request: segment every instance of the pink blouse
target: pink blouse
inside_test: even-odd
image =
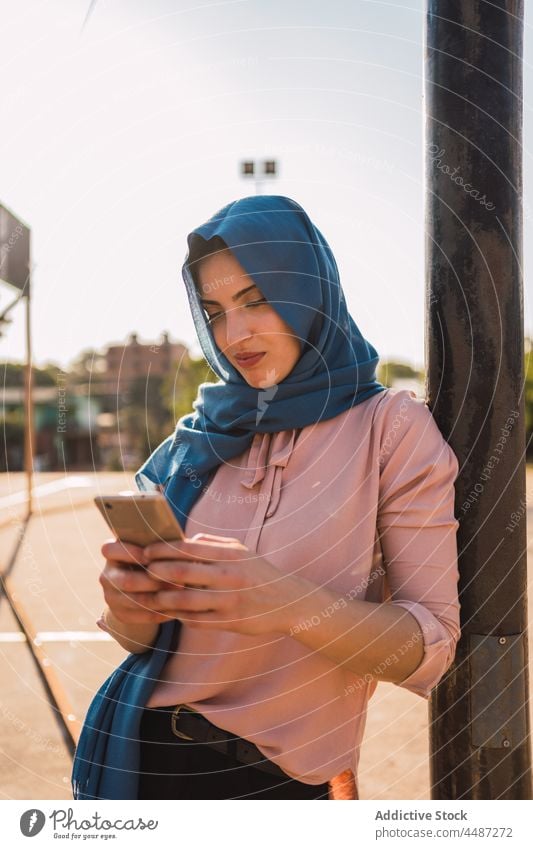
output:
[[[390,603],[407,609],[419,623],[424,643],[424,656],[418,668],[398,685],[426,699],[452,662],[460,632],[456,532],[459,524],[454,515],[454,483],[458,473],[458,459],[443,437],[427,405],[410,391],[388,389],[335,417],[298,430],[288,430],[273,434],[256,434],[249,449],[220,467],[193,507],[185,529],[188,537],[200,532],[233,536],[271,561],[283,572],[296,574],[338,593],[339,607],[355,599]],[[377,686],[376,678],[358,676],[302,644],[296,637],[273,633],[254,637],[225,631],[192,629],[183,624],[178,651],[167,661],[148,706],[188,704],[218,726],[251,741],[290,776],[314,785],[343,774],[356,776],[368,701]],[[383,658],[384,670],[395,659]],[[326,609],[321,615],[335,615]]]

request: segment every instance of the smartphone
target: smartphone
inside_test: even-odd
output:
[[[155,542],[185,539],[184,532],[164,495],[159,492],[139,493],[133,493],[102,496],[95,497],[94,502],[110,528],[118,539],[124,542],[132,543],[143,547]]]

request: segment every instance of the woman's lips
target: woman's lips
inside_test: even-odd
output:
[[[265,353],[266,352],[261,352],[251,355],[243,356],[245,355],[236,355],[235,358],[239,365],[244,368],[250,368],[255,365],[261,360]]]

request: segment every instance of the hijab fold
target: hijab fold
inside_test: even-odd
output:
[[[273,195],[245,197],[225,206],[187,236],[189,250],[181,270],[198,338],[205,358],[220,381],[201,384],[191,413],[178,420],[174,433],[166,438],[136,472],[135,479],[141,491],[161,486],[177,518],[184,529],[190,511],[218,466],[248,449],[256,433],[271,433],[302,427],[333,417],[386,389],[375,377],[379,357],[373,346],[365,340],[348,311],[334,256],[327,242],[300,205],[288,197]],[[201,304],[189,258],[216,236],[224,242],[276,312],[289,326],[300,343],[301,356],[289,375],[275,387],[263,390],[251,387],[217,347]],[[73,773],[74,799],[138,799],[139,727],[143,709],[169,655],[178,645],[180,622],[163,623],[155,647],[141,654],[129,656],[101,687],[90,706],[76,750]]]

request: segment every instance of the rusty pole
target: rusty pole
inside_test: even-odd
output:
[[[456,484],[462,635],[453,665],[432,694],[429,707],[431,743],[431,782],[433,799],[532,799],[527,654],[524,368],[522,261],[522,92],[523,0],[468,0],[428,0],[426,14],[425,74],[426,262],[426,322],[427,400],[438,425],[459,459],[460,471]]]
[[[27,480],[27,491],[28,495],[27,508],[27,519],[33,514],[33,469],[35,440],[33,398],[33,374],[31,328],[31,288],[28,277],[28,288],[25,294],[26,308],[26,361],[24,375],[24,401],[25,417],[24,440],[24,462]]]

